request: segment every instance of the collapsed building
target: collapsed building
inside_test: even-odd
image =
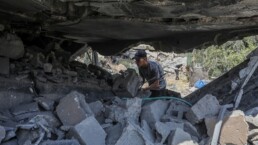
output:
[[[193,1],[184,0],[158,1],[153,0],[125,1],[96,0],[92,1],[80,0],[26,0],[22,1],[14,0],[0,0],[0,115],[0,145],[165,145],[214,145],[219,144],[254,145],[258,144],[257,129],[258,125],[257,96],[256,98],[257,86],[256,80],[257,72],[257,54],[255,50],[244,62],[204,87],[187,96],[184,100],[175,97],[157,98],[146,98],[148,93],[138,93],[138,88],[140,84],[139,78],[134,70],[128,70],[120,74],[112,75],[102,68],[96,65],[98,60],[95,54],[92,60],[93,64],[87,65],[74,61],[75,57],[87,51],[89,47],[104,55],[116,55],[143,41],[152,45],[158,50],[166,51],[185,52],[197,48],[202,48],[214,44],[221,44],[229,40],[238,39],[258,33],[257,17],[258,13],[258,0],[233,0],[229,1],[221,0]]]

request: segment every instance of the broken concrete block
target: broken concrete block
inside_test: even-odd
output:
[[[64,125],[75,125],[79,123],[83,120],[88,116],[93,115],[93,113],[88,105],[85,100],[85,96],[75,91],[73,91],[60,100],[59,104],[56,109],[57,114],[59,118]]]
[[[251,130],[257,128],[258,128],[258,115],[254,117],[250,116],[245,116],[245,119],[249,126],[249,130]]]
[[[37,103],[36,102],[32,102],[34,103],[20,105],[15,107],[11,109],[12,114],[15,115],[19,115],[31,112],[35,112],[40,111]]]
[[[213,136],[214,129],[217,122],[217,117],[206,117],[205,119],[205,123],[207,131],[208,136],[211,137]]]
[[[166,114],[172,116],[180,118],[178,119],[183,119],[183,115],[190,110],[190,107],[180,102],[171,101],[168,108],[166,112]]]
[[[257,116],[258,114],[258,107],[254,107],[256,108],[253,108],[245,112],[245,115],[248,116]]]
[[[41,107],[47,111],[53,110],[54,108],[54,104],[55,102],[54,101],[44,97],[39,97],[34,99],[37,103],[38,101],[38,103]]]
[[[148,137],[152,143],[153,142],[155,141],[154,131],[153,131],[145,120],[142,120],[141,123],[141,127],[146,134],[147,137],[148,135]]]
[[[8,141],[16,136],[15,130],[8,130],[10,131],[6,131],[6,133],[5,137],[3,141],[5,142]],[[1,142],[0,141],[0,143],[1,143]]]
[[[50,140],[45,141],[42,143],[40,144],[43,145],[80,145],[78,141],[73,139],[71,140],[58,140],[54,141]]]
[[[94,117],[95,116],[90,116],[78,124],[73,127],[70,132],[71,136],[75,138],[83,145],[105,145],[105,141],[106,135],[105,131],[103,129]]]
[[[4,138],[5,138],[6,134],[5,128],[2,126],[0,126],[0,144]]]
[[[116,125],[109,127],[108,126],[105,130],[107,134],[106,141],[106,145],[114,145],[120,137],[123,131],[122,125],[121,123],[117,123]]]
[[[184,128],[184,124],[182,123],[166,122],[164,123],[160,122],[156,122],[155,125],[156,131],[161,135],[161,139],[160,143],[162,144],[164,143],[171,132],[172,131],[177,130],[175,129],[179,128],[183,129]]]
[[[10,67],[9,58],[0,57],[0,66],[1,70],[0,68],[0,74],[5,75],[9,75],[10,71],[9,65]]]
[[[223,123],[220,136],[220,141],[219,139],[220,144],[235,144],[237,145],[247,144],[248,132],[249,129],[248,126],[247,122],[245,120],[244,114],[242,111],[236,110],[238,111],[234,111],[229,115],[225,117]]]
[[[199,133],[195,127],[190,123],[188,121],[184,121],[184,129],[183,130],[191,135],[193,140],[198,141],[199,141],[200,137],[201,138]]]
[[[122,101],[120,100],[118,104],[115,104],[107,107],[106,109],[107,109],[106,113],[108,114],[108,118],[114,121],[116,121],[122,123],[126,122],[126,121],[130,120],[136,123],[138,122],[141,111],[141,106],[142,100],[139,98],[133,98],[131,99],[127,99],[126,101]]]
[[[190,135],[181,129],[179,128],[178,128],[170,134],[168,141],[168,145],[175,145],[182,144],[187,141],[192,140]],[[186,143],[185,145],[187,145]]]
[[[133,126],[129,125],[125,128],[124,129],[124,130],[121,136],[118,141],[117,141],[115,145],[145,145],[145,142],[143,138],[137,130],[135,130],[135,128]]]
[[[102,103],[103,102],[97,101],[95,102],[89,103],[89,105],[91,109],[95,116],[97,116],[101,114],[103,112],[104,112],[105,109]]]
[[[143,120],[147,121],[147,122],[151,127],[152,128],[154,129],[155,127],[155,122],[160,121],[161,117],[164,115],[166,110],[167,110],[168,106],[168,102],[163,101],[161,100],[157,100],[159,101],[155,101],[145,105],[146,106],[143,106],[141,114],[141,120]]]
[[[209,94],[205,96],[200,100],[193,106],[191,107],[190,111],[186,113],[186,117],[188,120],[189,121],[194,124],[197,123],[201,122],[205,117],[210,116],[214,116],[218,114],[220,109],[220,106],[218,100],[213,96]]]
[[[251,141],[255,141],[253,140],[257,139],[258,135],[258,129],[253,129],[252,131],[251,129],[248,133],[248,140]]]
[[[135,70],[133,69],[128,69],[121,75],[114,79],[114,84],[112,89],[115,94],[120,97],[135,97],[137,95],[139,87],[140,87],[140,80]]]

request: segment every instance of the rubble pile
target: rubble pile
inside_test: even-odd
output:
[[[84,64],[75,61],[73,62],[67,62],[64,57],[59,57],[53,52],[49,53],[47,56],[42,53],[38,53],[34,54],[31,52],[27,52],[25,56],[17,61],[10,62],[7,58],[1,58],[0,61],[1,66],[9,67],[9,69],[2,69],[0,73],[6,75],[15,76],[16,80],[21,80],[30,78],[32,76],[37,80],[44,83],[48,82],[55,83],[74,83],[74,84],[86,82],[97,83],[102,82],[102,85],[108,84],[112,79],[112,76],[108,72],[101,68],[96,66],[90,65],[88,66]],[[10,70],[10,74],[5,71]]]
[[[84,95],[76,91],[73,91],[68,94],[57,101],[51,100],[45,97],[36,97],[32,102],[13,107],[9,109],[0,111],[0,141],[1,145],[207,145],[210,143],[221,107],[215,97],[211,95],[207,95],[192,106],[178,100],[146,100],[139,98],[122,99],[118,98],[108,101],[103,101],[87,102]],[[244,113],[239,110],[231,111],[227,111],[224,117],[219,140],[219,144],[233,144],[240,145],[249,143],[256,144],[258,141],[257,129],[258,125],[257,119],[258,109],[255,108]]]

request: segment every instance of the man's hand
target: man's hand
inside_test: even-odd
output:
[[[142,88],[142,91],[153,90],[158,90],[160,88],[159,81],[158,79],[157,81],[156,81],[147,87],[146,88]]]

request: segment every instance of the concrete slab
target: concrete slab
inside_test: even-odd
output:
[[[143,120],[147,121],[147,122],[153,130],[155,128],[155,124],[158,120],[159,122],[161,118],[165,113],[168,107],[168,102],[160,100],[156,101],[155,101],[145,105],[146,106],[143,106],[141,114],[141,120]]]
[[[106,128],[105,131],[107,134],[106,141],[106,145],[114,145],[118,140],[122,134],[123,130],[122,124],[121,123],[117,123],[116,125],[109,127]]]
[[[105,141],[106,135],[105,131],[103,129],[94,117],[95,116],[90,116],[78,124],[74,126],[71,130],[69,134],[73,137],[77,139],[80,143],[80,144],[85,145],[105,145]]]
[[[192,140],[190,134],[186,133],[186,132],[179,128],[178,128],[170,134],[168,142],[168,145],[177,145],[185,143],[186,141],[190,141]],[[186,143],[185,145],[187,145]]]
[[[213,96],[209,94],[205,96],[200,100],[193,106],[192,105],[191,109],[186,115],[187,120],[191,122],[193,124],[199,123],[199,122],[203,121],[204,118],[208,116],[215,116],[219,113],[220,107],[220,105],[217,99]]]
[[[85,96],[75,91],[73,91],[60,100],[59,104],[56,109],[57,114],[63,125],[75,125],[79,123],[87,117],[93,115],[93,113],[88,105],[85,100]]]
[[[36,112],[40,111],[40,110],[37,103],[36,102],[32,102],[34,103],[25,104],[17,106],[11,109],[11,113],[14,115],[19,115],[31,112]]]

